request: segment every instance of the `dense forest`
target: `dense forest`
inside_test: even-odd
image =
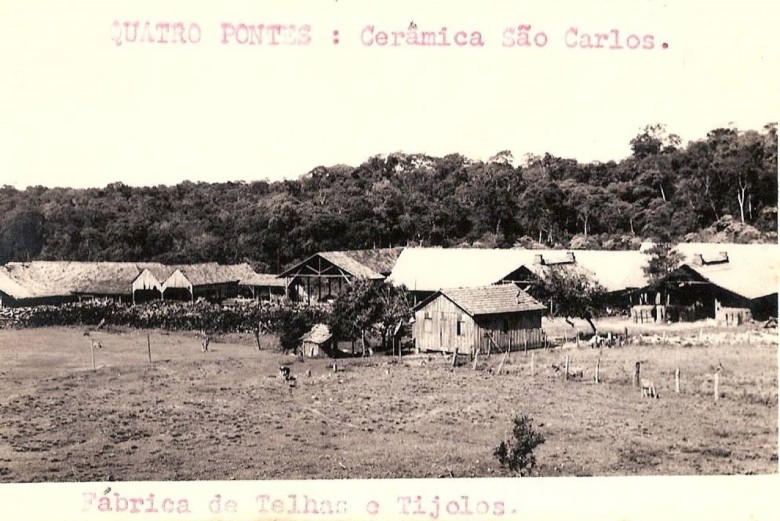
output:
[[[0,188],[0,262],[41,259],[188,262],[252,262],[258,270],[274,271],[315,251],[405,245],[475,245],[495,247],[532,246],[617,249],[634,247],[643,239],[688,240],[704,237],[714,224],[728,222],[744,227],[750,240],[777,240],[777,126],[771,123],[760,130],[715,129],[704,138],[684,145],[662,125],[649,125],[630,141],[630,156],[617,162],[585,163],[550,155],[528,156],[517,163],[509,151],[499,152],[487,161],[473,161],[454,153],[440,158],[423,155],[397,154],[373,157],[357,167],[341,165],[316,168],[295,180],[215,183],[184,182],[174,186],[132,187],[119,183],[92,189],[30,187],[23,191],[7,186]]]

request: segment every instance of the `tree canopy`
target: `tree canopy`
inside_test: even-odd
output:
[[[423,154],[394,154],[371,157],[358,166],[319,166],[296,180],[212,183],[184,182],[174,186],[131,187],[121,183],[90,189],[30,187],[24,190],[0,186],[0,261],[55,260],[198,262],[253,262],[257,269],[274,272],[317,251],[411,245],[443,246],[474,245],[504,247],[538,241],[549,247],[576,245],[599,248],[619,248],[643,239],[677,240],[697,232],[730,215],[766,240],[777,240],[777,126],[772,123],[759,130],[715,129],[702,138],[684,145],[662,125],[648,125],[628,144],[625,159],[603,163],[584,163],[547,154],[527,157],[518,163],[509,151],[500,151],[487,161],[474,161],[455,153],[437,158]]]

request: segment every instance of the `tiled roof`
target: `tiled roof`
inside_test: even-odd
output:
[[[242,279],[239,283],[240,285],[249,286],[276,287],[285,287],[285,280],[273,274],[266,274],[264,273],[260,274],[256,273]]]
[[[544,310],[546,308],[527,293],[520,289],[514,284],[502,284],[470,288],[456,288],[441,290],[438,294],[443,295],[472,316]],[[434,300],[435,295],[426,301]]]

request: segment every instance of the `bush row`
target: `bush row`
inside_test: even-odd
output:
[[[4,309],[0,315],[0,327],[93,326],[101,325],[119,326],[143,329],[163,329],[173,331],[203,331],[208,334],[242,332],[270,333],[279,335],[283,347],[288,348],[297,344],[299,338],[315,324],[320,322],[329,323],[329,311],[325,308],[282,303],[245,303],[229,306],[223,306],[202,301],[194,303],[166,302],[157,302],[134,306],[109,301],[76,303],[57,306],[40,306],[28,308]]]

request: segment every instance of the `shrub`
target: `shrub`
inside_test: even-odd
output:
[[[536,460],[533,451],[536,447],[545,442],[545,437],[533,428],[532,420],[528,415],[516,416],[513,420],[512,439],[501,442],[494,451],[494,455],[498,460],[501,466],[507,468],[521,476],[529,476],[536,464]]]

